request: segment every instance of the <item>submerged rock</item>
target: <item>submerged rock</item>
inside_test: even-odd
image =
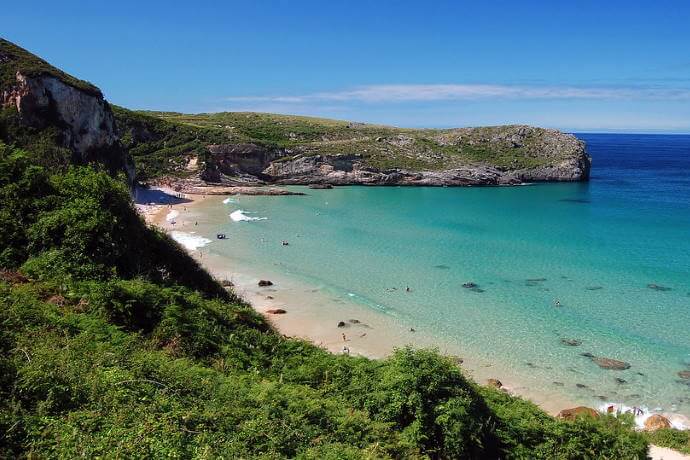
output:
[[[678,372],[678,376],[683,379],[690,379],[690,370],[686,370],[684,371],[680,371]]]
[[[622,384],[626,384],[627,382],[626,380],[618,377],[617,376],[614,380],[617,382],[615,383]]]
[[[575,420],[579,417],[585,416],[590,417],[599,417],[599,413],[595,409],[583,406],[579,406],[574,408],[566,409],[561,410],[556,417],[566,420]]]
[[[467,283],[463,283],[462,287],[468,289],[474,289],[479,287],[478,284],[477,284],[473,282],[465,282]]]
[[[591,291],[594,291],[603,289],[603,286],[589,286],[584,289]]]
[[[561,341],[562,344],[570,346],[580,346],[582,343],[582,341],[578,339],[566,338],[562,338]]]
[[[649,288],[657,291],[661,291],[663,292],[672,290],[672,288],[659,285],[652,283],[651,283],[646,286]]]
[[[625,370],[631,367],[630,363],[610,358],[602,357],[593,357],[592,360],[594,362],[600,367],[604,369],[617,370]]]
[[[258,286],[261,287],[266,287],[271,286],[274,284],[269,280],[261,280],[258,282]]]

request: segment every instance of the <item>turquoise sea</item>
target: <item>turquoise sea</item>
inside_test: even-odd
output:
[[[328,191],[295,187],[307,196],[233,198],[232,202],[207,201],[199,211],[216,217],[200,231],[212,240],[218,231],[229,235],[227,242],[215,241],[203,249],[226,256],[257,269],[268,267],[362,304],[443,342],[450,342],[482,358],[510,364],[516,374],[528,376],[544,388],[556,389],[570,398],[594,406],[615,402],[690,415],[690,381],[679,377],[679,371],[690,370],[690,136],[581,134],[594,161],[591,182],[579,184],[542,184],[494,188],[339,187]],[[582,353],[630,362],[629,370],[603,370]],[[564,345],[560,339],[575,339],[580,346]],[[478,285],[474,290],[462,287],[468,281]]]

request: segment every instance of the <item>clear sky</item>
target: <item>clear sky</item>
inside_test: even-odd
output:
[[[260,1],[102,1],[8,1],[1,7],[0,35],[32,51],[57,66],[100,87],[111,102],[130,108],[197,112],[249,110],[312,115],[416,127],[465,126],[510,123],[528,123],[574,131],[690,132],[690,0],[450,1]]]

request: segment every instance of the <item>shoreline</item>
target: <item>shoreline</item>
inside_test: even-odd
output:
[[[255,310],[263,315],[278,332],[284,335],[303,339],[334,353],[343,353],[345,346],[350,354],[376,359],[386,357],[394,348],[409,345],[416,347],[437,348],[441,353],[461,359],[463,372],[478,384],[485,385],[489,379],[499,379],[503,384],[503,390],[534,403],[551,415],[556,415],[560,410],[581,405],[560,392],[531,389],[525,384],[507,367],[500,364],[482,361],[439,339],[414,330],[403,321],[347,299],[335,299],[327,294],[327,289],[302,283],[287,276],[274,273],[258,273],[225,256],[219,256],[203,248],[210,240],[196,247],[184,244],[191,255],[219,280],[227,279],[233,282],[235,293],[249,303]],[[168,233],[175,231],[193,233],[193,217],[201,218],[193,212],[195,204],[208,199],[205,195],[183,194],[181,203],[169,205],[158,205],[143,209],[146,222]],[[274,285],[262,288],[258,287],[259,276],[273,280]],[[286,309],[287,314],[271,314],[266,311],[273,309]],[[607,405],[592,403],[591,407],[605,412]],[[639,427],[651,412],[637,422]],[[620,407],[624,413],[629,408],[616,405],[616,411]],[[338,321],[344,323],[344,327],[337,328]],[[664,413],[668,417],[673,414]]]

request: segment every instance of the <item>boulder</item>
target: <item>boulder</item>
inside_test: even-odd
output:
[[[337,323],[337,327],[339,328],[343,328],[347,326],[347,322],[346,324],[344,321],[340,321]]]
[[[577,339],[567,338],[562,338],[561,341],[562,344],[570,346],[580,346],[582,343],[582,341]]]
[[[645,430],[650,431],[655,431],[661,429],[671,428],[671,424],[669,420],[665,417],[658,414],[654,414],[645,420],[644,424]]]
[[[271,314],[283,314],[287,313],[287,311],[283,309],[279,308],[275,309],[270,309],[266,311],[266,313]]]
[[[599,417],[599,413],[594,409],[587,407],[583,406],[579,406],[574,408],[568,409],[564,409],[559,412],[557,416],[558,418],[566,420],[574,420],[578,418],[583,416],[594,417]]]
[[[269,280],[261,280],[258,282],[258,286],[261,287],[266,287],[271,286],[274,284]]]
[[[234,285],[234,283],[232,281],[228,280],[222,280],[220,284],[224,287],[233,287]]]
[[[688,370],[684,370],[686,371],[680,371],[678,372],[678,376],[683,379],[690,379],[690,371]]]
[[[500,380],[491,378],[492,379],[488,379],[487,384],[487,386],[498,389],[501,389],[503,386],[502,382]]]
[[[632,366],[628,363],[623,361],[604,357],[596,357],[591,358],[593,362],[594,362],[600,367],[604,369],[617,370],[625,370],[630,368]]]

